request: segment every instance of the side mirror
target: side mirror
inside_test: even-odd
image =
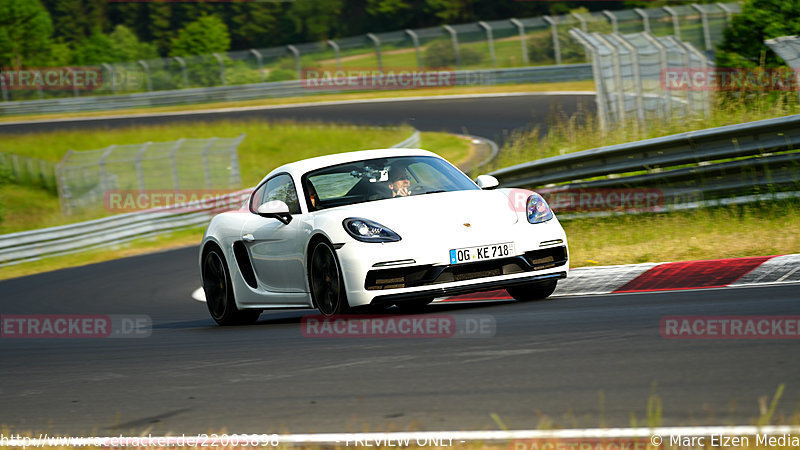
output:
[[[292,219],[288,205],[284,202],[280,200],[274,200],[262,204],[258,207],[257,212],[258,215],[264,217],[277,219],[283,223],[286,224],[290,223]]]
[[[499,182],[494,176],[488,175],[481,175],[476,178],[475,182],[481,189],[488,190],[493,189],[499,186]]]

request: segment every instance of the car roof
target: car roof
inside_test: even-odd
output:
[[[365,150],[333,154],[311,158],[286,164],[275,169],[262,179],[262,182],[267,179],[278,173],[289,173],[298,178],[307,172],[331,166],[356,161],[380,158],[408,156],[431,156],[440,158],[436,153],[421,149],[391,148],[389,149],[383,149]]]

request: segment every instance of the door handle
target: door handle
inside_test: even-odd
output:
[[[251,242],[255,241],[255,237],[251,234],[246,234],[242,236],[242,239],[247,242]]]

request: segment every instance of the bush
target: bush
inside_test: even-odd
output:
[[[442,67],[451,66],[456,64],[455,54],[451,40],[439,40],[430,44],[426,50],[423,58],[424,64],[428,67]],[[483,59],[483,54],[469,47],[459,46],[460,66],[466,66],[480,64]]]
[[[270,70],[267,79],[268,82],[283,81],[293,80],[297,79],[297,75],[295,70],[283,69],[274,69]]]

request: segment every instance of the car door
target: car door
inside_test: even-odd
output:
[[[301,220],[291,220],[287,225],[275,218],[267,218],[253,214],[245,223],[242,230],[242,239],[247,249],[260,287],[272,292],[306,292],[305,275],[303,265],[303,245],[300,238]],[[258,188],[251,199],[251,210],[256,210],[260,204],[275,200],[280,200],[287,204],[292,215],[299,215],[301,211],[295,186],[290,174],[278,174],[267,181]]]

